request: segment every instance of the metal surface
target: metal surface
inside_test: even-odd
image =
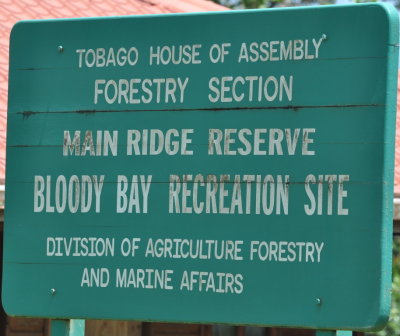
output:
[[[50,323],[50,335],[53,336],[84,336],[85,334],[85,321],[83,320],[51,320]]]
[[[340,330],[317,330],[316,332],[316,336],[351,336],[354,334],[350,331]]]
[[[3,301],[9,315],[67,318],[119,319],[309,327],[327,329],[373,329],[381,327],[387,319],[390,303],[393,163],[398,46],[397,12],[391,7],[380,4],[161,16],[23,22],[16,25],[11,35],[10,58]],[[173,49],[184,53],[170,58]]]

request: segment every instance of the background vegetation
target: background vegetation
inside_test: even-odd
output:
[[[278,6],[287,6],[310,5],[319,5],[330,4],[343,3],[358,2],[356,3],[365,2],[375,2],[380,0],[211,0],[220,4],[233,9],[244,9],[267,8],[272,8]],[[400,6],[400,0],[383,0],[393,4],[399,8]]]

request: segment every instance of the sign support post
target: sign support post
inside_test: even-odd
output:
[[[352,331],[344,330],[317,330],[316,332],[316,336],[352,336],[353,332]]]
[[[54,336],[84,336],[85,332],[85,320],[78,319],[64,320],[58,320],[53,319],[55,320],[51,320],[51,335]]]

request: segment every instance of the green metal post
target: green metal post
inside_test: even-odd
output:
[[[337,330],[336,333],[337,336],[352,336],[353,334],[353,332],[348,330]]]
[[[76,320],[51,320],[51,336],[84,336],[85,332],[85,320],[80,320],[74,319]]]
[[[316,336],[352,336],[352,331],[342,330],[317,330],[316,332]]]

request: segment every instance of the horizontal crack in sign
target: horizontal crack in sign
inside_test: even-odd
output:
[[[24,119],[28,118],[33,115],[40,114],[75,114],[73,113],[82,114],[109,113],[118,113],[141,112],[176,112],[199,111],[222,111],[245,110],[292,110],[296,111],[300,109],[308,109],[325,108],[329,109],[334,108],[349,108],[372,107],[384,107],[384,104],[350,104],[348,105],[315,105],[317,106],[299,105],[277,106],[243,107],[203,108],[171,109],[136,109],[114,110],[87,110],[65,111],[32,111],[16,112],[16,114],[22,114]]]

